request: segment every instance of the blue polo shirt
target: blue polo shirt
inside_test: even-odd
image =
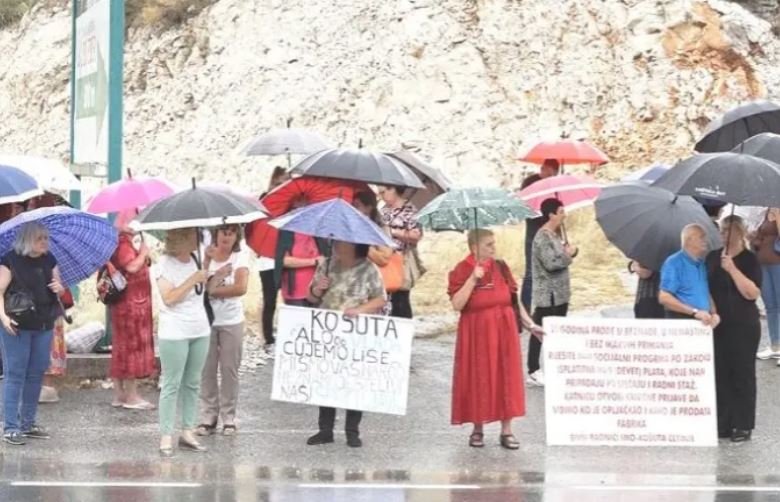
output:
[[[679,301],[696,309],[704,311],[710,311],[710,295],[708,283],[707,270],[705,260],[696,260],[682,250],[667,258],[661,269],[661,276],[660,289],[676,297]]]

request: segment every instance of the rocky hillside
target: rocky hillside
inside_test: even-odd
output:
[[[780,98],[780,42],[776,33],[778,1],[667,0],[219,0],[201,10],[189,10],[179,23],[161,25],[142,15],[128,28],[126,51],[126,165],[138,173],[160,174],[183,182],[190,176],[235,183],[260,192],[274,160],[237,158],[234,148],[249,137],[292,119],[295,126],[317,129],[341,144],[385,149],[416,148],[460,183],[518,185],[523,167],[515,158],[538,138],[583,137],[602,147],[614,161],[597,172],[605,178],[657,161],[673,161],[688,154],[704,124],[734,103],[758,97]],[[18,23],[0,31],[0,150],[68,157],[69,9],[61,0],[43,0]],[[593,248],[594,257],[579,277],[586,285],[615,263]],[[443,269],[429,277],[431,291],[442,297]],[[578,299],[582,304],[598,301],[598,293],[586,290]],[[611,277],[612,290],[624,291],[615,275]],[[512,262],[517,263],[519,242],[513,242]],[[598,232],[593,224],[585,232]]]
[[[778,12],[777,1],[591,0],[532,1],[513,0],[400,0],[379,3],[360,0],[221,0],[179,25],[167,29],[135,23],[128,31],[126,63],[126,165],[137,171],[185,178],[193,173],[215,180],[235,180],[259,190],[270,164],[255,160],[251,166],[232,152],[243,139],[293,118],[295,126],[316,128],[343,145],[356,145],[359,140],[376,148],[415,147],[464,183],[474,171],[493,183],[515,184],[520,173],[517,155],[538,137],[585,137],[606,150],[615,161],[604,173],[685,155],[704,124],[725,107],[746,99],[776,94],[780,77],[780,43],[772,28]],[[40,3],[18,23],[0,33],[0,149],[66,157],[68,142],[69,10],[60,0]]]

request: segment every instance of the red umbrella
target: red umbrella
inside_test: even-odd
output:
[[[566,140],[560,140],[549,142],[541,142],[532,147],[520,160],[541,164],[548,159],[556,159],[561,165],[570,164],[580,164],[584,163],[600,165],[609,162],[609,157],[597,148],[584,141]]]
[[[592,204],[601,192],[601,185],[589,178],[570,175],[561,175],[545,178],[515,193],[535,211],[540,211],[542,202],[549,198],[557,198],[562,202],[567,211],[569,211]]]
[[[297,200],[304,199],[306,204],[312,204],[337,198],[341,198],[351,203],[356,193],[371,190],[367,183],[326,178],[302,176],[286,182],[267,194],[261,201],[272,218],[280,216],[292,210]],[[248,246],[261,256],[274,257],[278,235],[278,230],[268,224],[269,219],[261,219],[248,224],[246,228]]]

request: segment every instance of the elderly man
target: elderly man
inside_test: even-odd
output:
[[[683,229],[681,234],[682,250],[668,257],[662,266],[659,301],[665,308],[667,318],[678,319],[694,318],[706,325],[714,328],[721,322],[709,291],[708,276],[705,261],[708,251],[708,246],[705,229],[701,225],[691,224]]]

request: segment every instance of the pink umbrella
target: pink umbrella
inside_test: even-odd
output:
[[[568,212],[592,204],[601,192],[601,185],[589,178],[570,175],[561,175],[545,178],[515,193],[534,210],[539,211],[543,201],[549,198],[556,198],[560,200]]]
[[[158,177],[144,178],[135,178],[129,177],[106,186],[89,201],[86,211],[97,214],[108,213],[115,213],[144,207],[165,197],[172,195],[177,190],[168,182]]]

